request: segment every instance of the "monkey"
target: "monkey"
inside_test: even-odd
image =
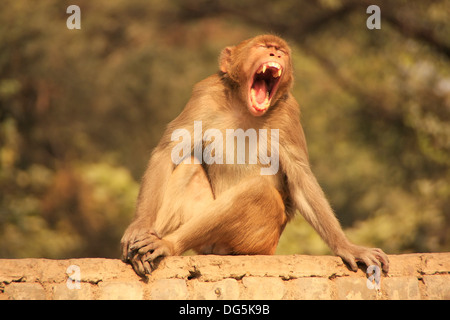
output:
[[[294,79],[290,48],[284,39],[274,35],[266,34],[245,40],[236,45],[224,48],[219,55],[219,71],[196,84],[184,109],[167,127],[159,143],[153,150],[141,183],[134,218],[121,239],[122,260],[131,264],[138,275],[150,274],[162,257],[173,255],[180,255],[191,249],[200,254],[243,255],[273,255],[286,224],[299,212],[313,227],[334,253],[342,259],[351,270],[358,271],[358,263],[381,266],[384,272],[388,272],[389,262],[387,255],[380,248],[369,248],[353,244],[345,235],[325,195],[311,170],[305,136],[300,120],[300,107],[291,92]],[[239,147],[239,139],[245,142],[248,137],[249,144]],[[256,142],[257,148],[250,146]]]

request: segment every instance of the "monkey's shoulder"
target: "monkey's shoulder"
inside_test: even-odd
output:
[[[224,86],[220,79],[219,75],[212,75],[207,78],[202,80],[194,85],[191,95],[190,99],[186,105],[185,109],[195,109],[198,113],[202,110],[210,112],[216,109],[226,101],[227,97],[224,88]]]
[[[200,81],[194,85],[192,92],[192,97],[203,96],[213,96],[217,98],[217,94],[223,93],[224,89],[224,85],[219,75],[218,74],[214,74]]]

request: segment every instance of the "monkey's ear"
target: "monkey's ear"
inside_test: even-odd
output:
[[[219,66],[220,70],[224,73],[226,73],[228,72],[231,61],[231,57],[234,47],[227,47],[223,49],[219,57]]]

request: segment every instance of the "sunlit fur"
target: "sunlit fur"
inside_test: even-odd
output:
[[[300,121],[300,112],[298,104],[290,92],[293,82],[291,58],[291,52],[285,41],[273,35],[263,35],[244,41],[236,46],[224,48],[219,58],[220,71],[195,85],[190,99],[181,114],[169,124],[160,142],[153,152],[142,181],[137,203],[135,217],[122,238],[122,256],[125,261],[130,261],[138,274],[143,275],[151,272],[157,258],[169,255],[178,255],[189,249],[194,249],[201,253],[230,254],[274,254],[280,236],[287,223],[298,210],[337,255],[341,256],[351,269],[357,270],[356,260],[367,264],[383,265],[384,272],[388,270],[388,257],[379,249],[371,249],[354,245],[345,236],[326,198],[310,168],[305,137]],[[170,139],[175,129],[185,128],[193,137],[194,121],[202,121],[202,129],[216,128],[224,134],[226,129],[278,129],[280,143],[276,150],[279,154],[280,170],[273,176],[260,176],[261,164],[214,164],[196,163],[189,157],[177,167],[171,160],[171,151],[177,142]],[[275,47],[282,51],[276,59],[285,68],[278,90],[267,111],[260,116],[253,116],[248,107],[247,98],[251,67],[269,58]]]

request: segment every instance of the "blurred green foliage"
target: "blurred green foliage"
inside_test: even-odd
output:
[[[140,180],[152,149],[158,141],[167,123],[182,110],[195,83],[217,71],[217,58],[222,48],[261,33],[276,32],[292,45],[296,80],[293,93],[302,107],[302,120],[308,140],[312,167],[350,238],[360,244],[381,247],[388,253],[450,251],[450,1],[362,1],[326,0],[308,1],[286,0],[276,2],[240,1],[72,1],[81,7],[81,30],[66,29],[67,3],[55,0],[5,0],[0,3],[0,258],[31,257],[63,258],[74,257],[119,257],[119,239],[132,218]],[[330,251],[300,215],[287,228],[280,241],[278,253],[324,254]],[[381,7],[381,30],[368,30],[366,9],[372,3]]]

